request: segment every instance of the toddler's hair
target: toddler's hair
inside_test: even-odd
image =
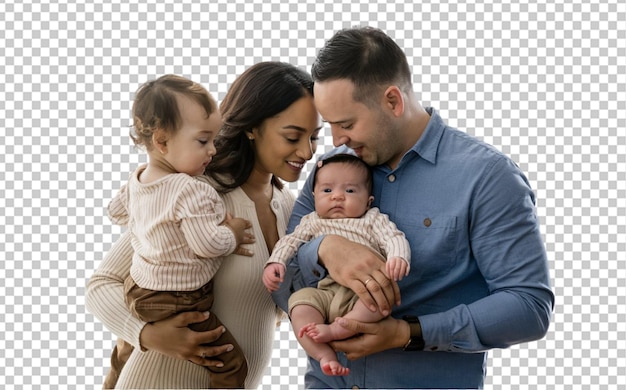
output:
[[[152,137],[157,128],[174,134],[182,124],[182,120],[176,98],[177,93],[195,101],[203,107],[209,117],[217,108],[215,101],[203,86],[189,79],[175,75],[164,75],[157,79],[149,81],[140,86],[136,93],[132,111],[133,117],[133,128],[130,135],[135,145],[150,150],[152,146]]]

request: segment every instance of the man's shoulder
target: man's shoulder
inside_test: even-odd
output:
[[[447,126],[444,130],[442,140],[446,146],[440,150],[443,152],[447,152],[462,156],[465,162],[503,159],[510,159],[503,152],[481,138],[463,131],[451,126]]]

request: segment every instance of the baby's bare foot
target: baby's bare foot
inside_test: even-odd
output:
[[[315,323],[310,323],[301,327],[298,333],[298,337],[301,338],[305,335],[307,335],[308,336],[310,331],[313,329],[314,330],[317,324]]]
[[[324,374],[328,376],[344,376],[350,374],[350,369],[342,366],[338,361],[329,361],[325,362],[320,362],[320,365]]]
[[[319,343],[326,343],[332,341],[336,339],[334,335],[330,326],[325,324],[315,324],[315,326],[311,326],[306,333],[308,337]]]

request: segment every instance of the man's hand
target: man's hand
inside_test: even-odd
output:
[[[405,321],[388,317],[376,323],[366,323],[339,317],[335,321],[343,327],[357,333],[357,336],[350,338],[346,340],[330,342],[331,347],[336,351],[345,353],[348,359],[355,360],[375,353],[394,348],[402,348],[406,344],[410,337],[410,329],[409,324]]]
[[[209,346],[203,345],[218,340],[226,329],[222,326],[210,331],[198,332],[189,329],[188,325],[201,322],[208,318],[209,313],[195,312],[184,312],[167,319],[147,324],[143,329],[140,335],[140,343],[143,348],[156,351],[167,356],[190,361],[196,364],[208,367],[223,367],[223,361],[209,358],[218,356],[233,349],[233,344],[227,344],[220,346]]]
[[[383,316],[390,315],[392,306],[400,304],[400,292],[396,281],[388,279],[384,260],[378,254],[366,247],[339,236],[333,235],[327,235],[322,241],[318,250],[319,261],[325,266],[331,276],[336,282],[353,290],[371,311],[380,311]]]

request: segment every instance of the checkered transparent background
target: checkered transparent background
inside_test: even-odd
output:
[[[318,48],[339,28],[365,23],[387,30],[406,50],[413,68],[420,101],[438,108],[448,123],[486,140],[512,157],[527,174],[535,190],[557,301],[550,332],[544,340],[490,353],[486,389],[547,388],[626,389],[626,35],[626,6],[623,1],[569,1],[564,4],[533,0],[520,5],[487,4],[459,5],[447,1],[395,3],[318,1],[294,2],[235,0],[193,2],[185,0],[172,4],[142,3],[113,0],[103,4],[91,2],[18,2],[0,2],[0,183],[0,279],[0,385],[4,388],[98,388],[106,371],[113,337],[84,307],[85,283],[119,233],[105,217],[105,206],[130,171],[146,157],[129,146],[128,129],[133,92],[143,81],[167,73],[179,73],[202,83],[220,100],[236,75],[260,60],[282,60],[309,69]],[[285,323],[276,332],[275,350],[262,389],[302,387],[306,361]],[[326,129],[318,153],[331,148],[330,130]],[[296,191],[300,182],[289,187]]]

